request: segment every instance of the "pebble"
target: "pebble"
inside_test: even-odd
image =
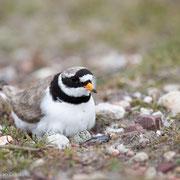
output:
[[[125,113],[125,109],[123,107],[116,105],[108,103],[101,103],[97,105],[96,108],[96,115],[100,115],[106,118],[107,118],[108,115],[108,118],[118,120],[124,117]]]
[[[119,154],[119,150],[116,149],[112,146],[106,148],[106,152],[111,155],[117,156]]]
[[[142,115],[143,114],[149,115],[153,113],[153,109],[147,109],[142,107],[140,110],[140,114]]]
[[[115,129],[110,127],[107,127],[106,130],[107,133],[110,134],[116,133],[120,133],[124,132],[124,129],[122,128]]]
[[[154,99],[150,96],[146,96],[143,100],[144,103],[151,104],[153,100]]]
[[[168,92],[170,93],[166,94],[160,98],[158,104],[159,104],[165,107],[170,110],[172,114],[176,114],[180,113],[180,91],[171,91],[173,92]]]
[[[73,175],[72,180],[107,180],[108,179],[103,173],[99,172],[94,172],[90,174],[82,174],[84,173],[80,174],[77,174]]]
[[[155,177],[157,173],[155,168],[153,167],[149,167],[146,172],[145,175],[146,178],[149,179],[154,179],[154,177]]]
[[[141,99],[142,95],[140,92],[135,92],[133,95],[133,97],[138,98],[136,99]]]
[[[132,98],[129,96],[124,96],[124,100],[130,103],[132,102]]]
[[[36,170],[36,171],[33,172],[32,176],[33,178],[31,179],[38,180],[48,180],[47,176],[46,176],[41,172]]]
[[[160,116],[145,115],[141,115],[137,117],[135,121],[137,123],[141,125],[144,129],[151,130],[160,130],[160,129],[162,125],[162,120]]]
[[[124,100],[118,102],[119,106],[121,106],[125,109],[131,106],[129,102]]]
[[[126,154],[127,157],[133,157],[135,155],[133,151],[129,150]]]
[[[160,136],[162,134],[160,130],[157,130],[156,133],[157,136]]]
[[[13,142],[13,138],[9,135],[4,135],[6,136],[1,136],[0,139],[0,146],[3,145],[5,145]]]
[[[117,148],[120,154],[121,152],[123,154],[128,152],[130,150],[126,148],[125,147],[123,144],[121,144],[117,146]]]
[[[59,134],[55,134],[47,136],[46,140],[48,144],[49,142],[51,146],[52,145],[56,145],[57,147],[57,149],[63,149],[69,146],[69,141],[67,137],[63,135]]]
[[[164,86],[163,89],[164,91],[168,93],[169,92],[173,91],[177,91],[180,90],[180,85],[178,84],[168,84]]]
[[[168,162],[173,160],[173,159],[176,154],[177,153],[173,151],[169,151],[167,152],[163,155],[164,157]]]
[[[159,164],[157,167],[157,171],[164,173],[166,173],[171,170],[174,169],[175,165],[174,167],[174,164],[170,163],[161,163],[163,164]]]
[[[83,131],[76,134],[70,138],[71,141],[76,144],[81,144],[85,142],[90,139],[91,139],[91,134],[86,130],[87,131]]]
[[[146,155],[148,154],[144,152],[140,152],[136,154],[133,158],[134,161],[139,162],[143,162],[149,159],[148,155]]]

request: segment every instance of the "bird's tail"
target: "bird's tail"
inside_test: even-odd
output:
[[[3,91],[3,86],[9,85],[8,84],[8,83],[2,80],[0,82],[0,96],[5,100],[6,100],[6,96]]]

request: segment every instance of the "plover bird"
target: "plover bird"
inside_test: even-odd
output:
[[[92,72],[88,69],[84,67],[72,67],[61,73],[54,75],[48,77],[40,80],[32,86],[28,88],[21,90],[11,86],[5,84],[0,91],[0,94],[3,98],[10,106],[12,110],[12,116],[14,120],[16,127],[26,132],[30,133],[35,134],[40,137],[44,135],[45,133],[50,132],[60,133],[61,134],[69,137],[79,132],[90,129],[94,126],[95,122],[95,104],[91,92],[97,93],[93,85],[93,76]]]

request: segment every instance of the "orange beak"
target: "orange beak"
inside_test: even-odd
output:
[[[91,83],[89,83],[85,86],[84,87],[90,91],[91,91],[95,93],[97,93],[96,89],[94,87]]]

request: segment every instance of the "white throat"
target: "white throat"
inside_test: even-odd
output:
[[[70,88],[63,84],[61,75],[60,74],[58,81],[58,83],[62,91],[69,96],[75,97],[88,96],[90,95],[90,93],[86,88],[82,87],[76,88],[71,88],[73,87]]]

